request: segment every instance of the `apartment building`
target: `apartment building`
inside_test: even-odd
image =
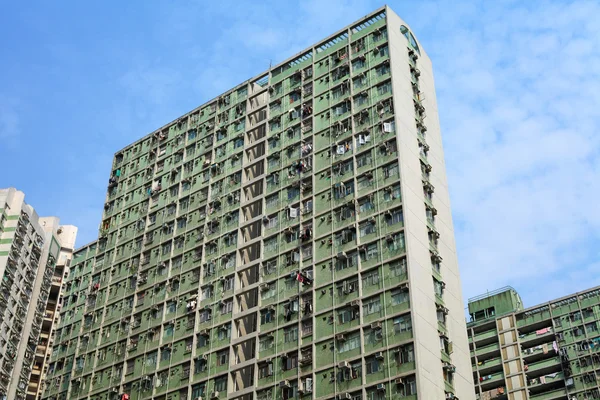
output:
[[[469,312],[472,319],[467,325],[473,370],[473,378],[478,399],[543,400],[585,400],[600,399],[600,389],[597,375],[600,368],[600,286],[528,308],[524,308],[519,295],[513,288],[506,287],[469,300]]]
[[[24,202],[25,194],[13,188],[0,189],[0,271],[2,278],[0,293],[0,399],[35,400],[40,394],[40,382],[47,366],[45,362],[52,345],[51,332],[59,316],[58,306],[62,281],[68,265],[68,260],[73,249],[77,231],[76,226],[60,225],[57,217],[39,217],[33,208]]]
[[[431,63],[407,25],[386,6],[116,152],[113,162],[98,240],[75,253],[43,399],[137,400],[248,399],[415,399],[474,398],[467,339]]]

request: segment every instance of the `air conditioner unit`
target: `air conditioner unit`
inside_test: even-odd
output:
[[[260,289],[263,291],[268,290],[269,288],[269,284],[267,283],[261,283],[260,285]]]
[[[403,378],[395,378],[394,381],[395,384],[398,385],[402,385],[403,383]]]
[[[384,359],[384,355],[383,352],[379,351],[374,354],[375,358],[380,360],[383,359]]]
[[[447,399],[451,399],[458,400],[453,393],[446,393],[445,398]]]
[[[335,339],[341,341],[345,341],[346,339],[344,334],[336,334]]]
[[[215,399],[219,397],[219,392],[217,391],[215,391],[211,393],[211,399]]]
[[[288,380],[284,380],[279,383],[279,387],[282,388],[289,388],[290,386],[290,382]]]
[[[347,256],[346,252],[340,252],[337,254],[337,258],[340,259],[346,259],[347,257]]]
[[[201,397],[198,397],[194,398],[194,400],[203,400],[203,398]]]
[[[371,329],[381,329],[382,327],[382,325],[380,321],[376,321],[378,322],[375,322],[370,325],[371,327]]]
[[[384,383],[381,383],[377,385],[376,389],[379,391],[384,391],[385,393],[386,388]]]
[[[349,393],[342,393],[344,394],[339,394],[337,397],[337,399],[342,400],[350,400],[352,399],[352,395]]]
[[[350,368],[350,366],[348,362],[346,361],[342,361],[338,364],[338,368]]]

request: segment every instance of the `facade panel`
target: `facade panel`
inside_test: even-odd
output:
[[[62,311],[68,317],[61,321],[44,399],[269,399],[310,398],[387,399],[473,398],[458,274],[430,61],[403,22],[387,6],[119,151],[114,158],[99,240],[76,253]]]

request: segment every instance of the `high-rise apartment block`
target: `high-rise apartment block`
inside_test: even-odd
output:
[[[76,252],[68,284],[44,399],[134,400],[255,399],[421,399],[475,399],[431,64],[407,26],[386,6],[117,152],[114,159],[98,241]]]
[[[39,217],[31,206],[24,202],[24,193],[13,188],[0,189],[0,273],[2,277],[0,292],[0,399],[35,400],[41,393],[41,380],[46,369],[52,343],[52,331],[59,316],[58,304],[64,275],[67,271],[71,252],[74,246],[77,228],[69,225],[60,225],[57,217]]]
[[[506,287],[469,300],[469,311],[471,319],[467,326],[473,366],[473,375],[478,399],[541,400],[585,400],[600,399],[600,388],[598,378],[600,366],[600,286],[528,308],[524,308],[519,296],[513,288]]]

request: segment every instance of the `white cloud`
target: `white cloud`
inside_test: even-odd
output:
[[[519,289],[528,305],[600,283],[597,272],[600,208],[594,205],[600,194],[600,146],[598,105],[600,101],[600,24],[594,16],[600,15],[600,5],[595,1],[548,1],[543,3],[512,1],[457,1],[390,2],[390,6],[409,23],[433,61],[461,269],[465,298],[508,284]],[[150,54],[139,55],[120,80],[131,103],[120,119],[128,122],[133,140],[173,118],[268,68],[269,61],[279,62],[382,5],[373,1],[350,0],[255,3],[223,1],[216,3],[184,2],[185,6],[165,9],[165,23],[157,25],[158,51],[168,44],[169,56],[155,58]]]
[[[585,279],[572,271],[587,271],[598,258],[595,244],[600,240],[600,219],[595,204],[600,192],[598,153],[600,149],[600,140],[596,133],[600,127],[600,116],[597,112],[600,88],[599,69],[589,68],[600,61],[597,37],[598,24],[590,21],[600,10],[600,4],[589,2],[575,2],[559,8],[556,3],[534,10],[520,3],[514,3],[514,8],[506,8],[504,2],[494,2],[492,6],[461,18],[440,16],[439,32],[425,33],[424,45],[433,61],[438,85],[438,103],[441,119],[464,292],[467,297],[508,284],[520,290],[528,305],[600,284],[600,277],[592,273]]]

